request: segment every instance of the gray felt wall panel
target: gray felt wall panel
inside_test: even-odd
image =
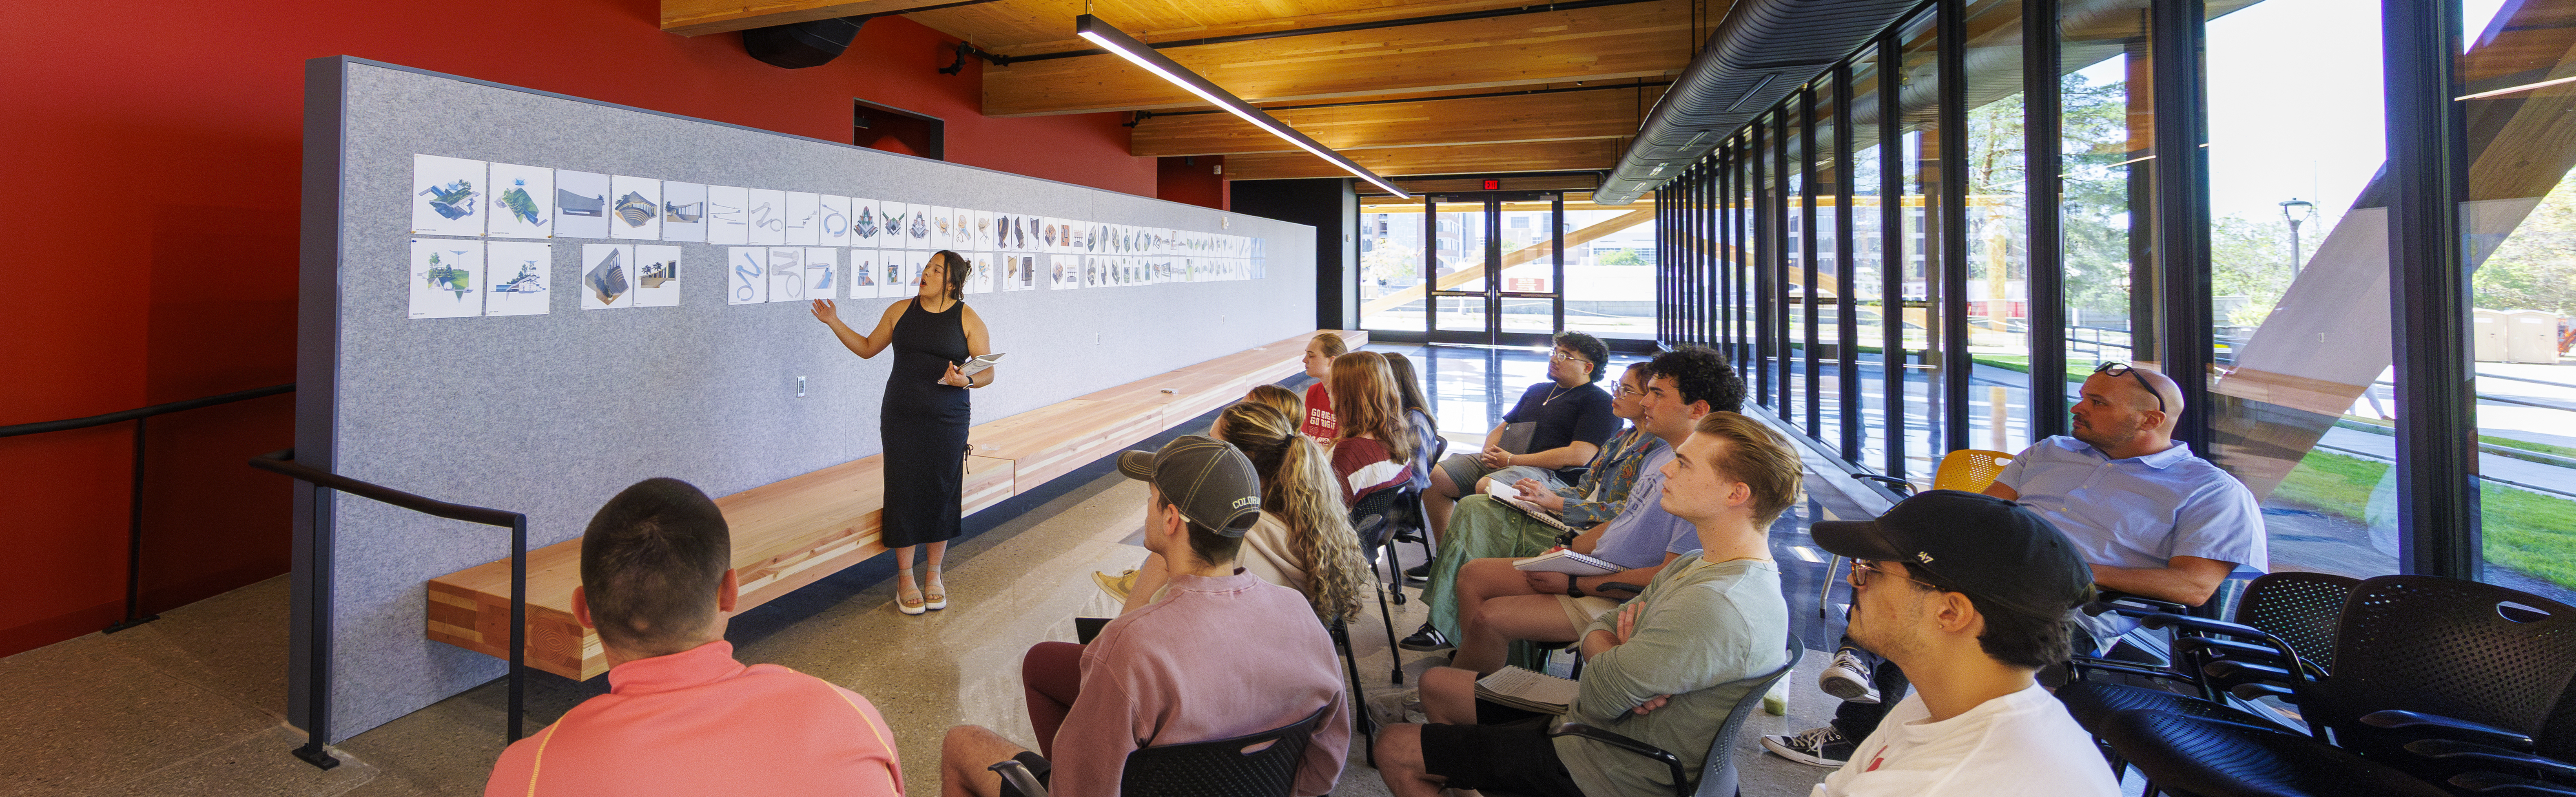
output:
[[[719,496],[880,452],[876,413],[891,354],[863,361],[845,350],[802,304],[726,305],[717,274],[724,246],[683,243],[682,306],[584,311],[575,292],[581,243],[634,243],[556,238],[549,315],[450,319],[408,319],[409,190],[414,153],[680,181],[826,193],[1102,222],[1235,234],[1267,239],[1266,279],[971,295],[1005,360],[996,385],[973,393],[977,424],[1297,334],[1313,325],[1311,227],[798,137],[696,120],[346,58],[318,59],[313,69],[341,79],[313,81],[317,114],[339,109],[338,138],[336,158],[308,158],[306,180],[336,184],[336,214],[308,214],[303,351],[308,401],[299,406],[298,458],[341,474],[444,500],[526,512],[534,547],[577,537],[593,510],[620,488],[648,476],[676,476]],[[502,661],[424,639],[424,580],[506,556],[507,530],[442,520],[335,493],[323,511],[299,514],[300,539],[320,524],[331,562],[330,741],[339,741],[504,673]],[[893,299],[843,299],[840,314],[864,332]],[[808,377],[808,397],[792,397],[797,375]]]

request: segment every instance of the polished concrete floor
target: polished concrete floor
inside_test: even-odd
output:
[[[506,693],[498,680],[349,739],[333,748],[344,764],[325,772],[287,755],[303,738],[285,723],[287,592],[282,576],[164,614],[160,621],[115,635],[94,634],[0,660],[0,792],[33,796],[112,794],[279,795],[453,795],[478,793],[503,743]],[[952,608],[918,618],[896,614],[886,567],[853,569],[736,618],[729,634],[744,661],[780,663],[854,689],[874,701],[895,731],[910,794],[936,794],[938,740],[948,726],[986,724],[1019,741],[1032,742],[1017,678],[1019,654],[1035,641],[1073,639],[1072,617],[1101,615],[1108,605],[1086,574],[1132,568],[1145,553],[1130,542],[1143,520],[1144,489],[1097,464],[1039,495],[1024,496],[971,520],[947,567]],[[1838,612],[1816,609],[1825,565],[1803,533],[1809,519],[1874,513],[1877,508],[1818,458],[1810,475],[1810,499],[1775,527],[1773,546],[1808,653],[1790,682],[1788,716],[1755,716],[1737,741],[1745,796],[1803,796],[1826,772],[1762,754],[1756,734],[1795,732],[1824,722],[1834,704],[1813,687],[1815,674],[1839,633]],[[1543,377],[1544,353],[1448,347],[1380,346],[1420,358],[1451,438],[1472,444],[1523,388]],[[1400,689],[1387,680],[1400,661],[1410,683],[1444,658],[1389,649],[1375,609],[1353,628],[1364,694]],[[538,673],[531,682],[529,727],[533,730],[604,687]],[[1384,794],[1385,789],[1356,739],[1337,795]],[[1422,621],[1419,600],[1395,608],[1394,632],[1401,637]],[[1407,545],[1400,552],[1411,565],[1420,549]]]

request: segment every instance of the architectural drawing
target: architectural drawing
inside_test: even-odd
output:
[[[730,305],[765,303],[768,296],[768,280],[767,275],[768,249],[755,247],[734,247],[728,249],[726,268],[727,298]]]
[[[555,175],[555,237],[590,238],[610,238],[609,217],[611,210],[611,188],[609,175],[559,170]]]
[[[804,259],[805,299],[833,299],[838,297],[840,281],[836,279],[840,250],[832,248],[806,248]]]
[[[843,196],[823,195],[818,202],[817,221],[820,233],[819,242],[826,246],[853,246],[851,239],[851,218],[852,198]]]
[[[482,236],[485,231],[485,213],[478,212],[487,205],[487,171],[486,162],[417,154],[414,158],[414,177],[411,184],[412,232],[419,234],[463,236]]]
[[[740,187],[711,185],[706,188],[707,213],[705,221],[706,229],[705,243],[723,245],[740,245],[748,242],[747,205],[747,189]]]
[[[635,268],[636,288],[633,295],[633,305],[639,307],[660,307],[677,306],[680,302],[681,292],[680,267],[682,247],[662,245],[637,245],[635,249]]]
[[[483,316],[546,315],[550,309],[552,278],[552,245],[547,243],[518,241],[496,241],[487,245],[486,266],[489,287],[485,292]]]
[[[629,274],[629,265],[634,259],[634,245],[585,244],[583,248],[580,295],[583,309],[620,309],[634,304],[630,295],[634,287]]]
[[[804,249],[800,248],[777,247],[768,249],[768,302],[795,302],[805,299],[805,274],[803,266]]]
[[[408,317],[413,318],[445,318],[481,316],[483,307],[483,292],[474,289],[481,283],[484,243],[479,241],[412,239],[410,250],[410,262],[407,272],[409,288]]]
[[[788,191],[784,195],[781,217],[783,224],[784,242],[791,245],[810,246],[819,244],[820,230],[818,218],[819,197],[816,193]]]
[[[673,182],[665,182],[662,201],[662,240],[680,242],[704,242],[706,238],[707,187],[701,184]]]

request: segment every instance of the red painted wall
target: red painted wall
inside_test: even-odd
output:
[[[735,34],[685,38],[657,30],[658,0],[398,0],[374,3],[279,0],[219,7],[130,0],[13,4],[0,30],[0,235],[12,243],[0,297],[0,425],[90,415],[292,380],[303,61],[342,54],[834,141],[850,140],[853,96],[946,119],[949,161],[1152,197],[1158,189],[1154,159],[1131,157],[1119,114],[997,119],[980,116],[980,62],[954,77],[934,72],[952,60],[947,37],[899,17],[868,22],[849,52],[831,65],[789,72],[749,59]],[[97,630],[122,613],[132,424],[0,440],[0,656]],[[145,611],[163,610],[288,570],[288,483],[241,465],[251,455],[291,445],[291,398],[282,396],[166,417],[152,424],[147,465]]]
[[[1159,197],[1171,201],[1230,210],[1230,183],[1223,175],[1216,173],[1215,168],[1223,164],[1223,155],[1211,156],[1158,158],[1157,192]]]

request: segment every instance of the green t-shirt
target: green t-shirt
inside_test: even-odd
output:
[[[1631,737],[1674,754],[1696,778],[1714,736],[1736,704],[1754,685],[1747,680],[1768,674],[1785,663],[1789,623],[1778,570],[1773,561],[1747,559],[1710,563],[1695,551],[1664,566],[1633,602],[1644,604],[1630,640],[1586,661],[1578,698],[1562,721],[1578,722]],[[1671,795],[1670,769],[1652,759],[1575,736],[1554,739],[1558,754],[1575,783],[1589,795]],[[1667,705],[1641,717],[1628,714],[1635,706],[1660,695],[1672,695]],[[1603,615],[1580,634],[1614,630],[1618,612]]]

